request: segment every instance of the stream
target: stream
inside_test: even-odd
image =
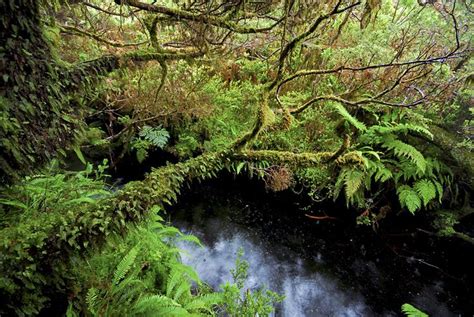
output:
[[[249,262],[249,275],[244,289],[253,289],[264,286],[285,296],[285,300],[276,307],[275,316],[400,316],[400,306],[404,303],[410,303],[434,316],[470,316],[474,310],[473,303],[472,275],[469,269],[473,263],[465,257],[462,265],[446,262],[453,252],[464,254],[473,250],[463,246],[455,250],[449,246],[435,244],[424,236],[416,236],[416,245],[413,245],[414,233],[407,231],[388,232],[384,237],[368,227],[357,227],[344,221],[312,221],[305,217],[302,208],[306,210],[292,194],[268,194],[257,183],[231,182],[225,180],[194,187],[180,198],[180,202],[170,210],[169,216],[172,223],[186,233],[196,235],[204,246],[200,248],[187,242],[180,242],[183,262],[193,267],[204,281],[216,289],[225,282],[233,280],[230,271],[235,266],[238,250],[242,247],[245,253],[243,258]]]

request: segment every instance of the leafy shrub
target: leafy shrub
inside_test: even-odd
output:
[[[37,314],[48,302],[51,295],[68,287],[67,282],[71,278],[67,273],[67,255],[79,249],[90,246],[90,241],[81,239],[80,233],[84,226],[103,226],[94,221],[93,210],[98,208],[98,203],[111,196],[104,182],[105,164],[94,170],[89,163],[85,171],[58,173],[55,164],[45,174],[28,177],[16,184],[4,189],[0,201],[1,222],[0,239],[1,252],[0,263],[0,296],[3,302],[0,309],[0,314],[32,315]],[[61,252],[54,252],[46,246],[61,245]]]

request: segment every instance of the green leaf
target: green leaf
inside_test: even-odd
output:
[[[338,103],[333,103],[332,105],[343,118],[357,129],[361,131],[365,131],[368,129],[367,128],[364,123],[363,123],[350,114],[342,104]]]
[[[397,139],[392,138],[388,138],[382,145],[384,147],[394,151],[394,154],[399,157],[403,157],[407,158],[417,165],[417,167],[423,174],[426,170],[426,161],[424,157],[421,152],[419,152],[416,148],[409,144],[403,142]]]
[[[138,254],[138,245],[137,245],[129,251],[129,252],[121,261],[118,265],[113,278],[113,283],[118,284],[125,276],[128,272],[132,266]]]
[[[351,169],[346,173],[345,180],[345,193],[347,198],[350,200],[359,189],[364,179],[365,174],[361,171],[357,169]]]
[[[27,205],[19,201],[6,199],[0,199],[0,204],[2,205],[6,205],[14,207],[17,207],[23,209],[27,209],[28,207]]]
[[[421,179],[414,184],[414,188],[417,193],[419,197],[421,197],[423,201],[423,205],[426,207],[429,202],[433,199],[436,198],[436,188],[434,184],[430,181],[426,179]]]
[[[236,174],[239,174],[242,169],[245,165],[245,162],[241,162],[237,165],[236,170]]]
[[[407,303],[406,303],[401,306],[401,308],[402,312],[408,317],[428,317],[430,316],[412,305]]]
[[[421,208],[422,201],[421,200],[416,191],[411,188],[411,187],[407,185],[403,185],[399,187],[398,187],[397,191],[400,203],[402,207],[407,207],[407,208],[413,215],[415,211],[416,211]]]
[[[73,146],[73,149],[76,155],[81,162],[85,165],[87,164],[87,162],[84,157],[81,151],[79,146],[75,146],[74,148]]]

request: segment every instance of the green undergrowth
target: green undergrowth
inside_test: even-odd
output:
[[[236,285],[228,284],[221,293],[216,293],[204,285],[192,269],[181,264],[179,250],[173,244],[178,239],[192,241],[199,248],[199,241],[194,237],[181,234],[177,229],[165,224],[157,212],[175,201],[182,185],[194,178],[203,179],[213,176],[222,166],[220,154],[157,169],[147,176],[147,187],[141,187],[139,182],[128,184],[120,190],[111,190],[104,181],[105,164],[95,169],[90,166],[83,172],[58,172],[54,167],[44,174],[26,178],[21,183],[5,188],[0,202],[3,222],[0,233],[0,267],[2,274],[0,288],[2,303],[1,314],[36,315],[44,308],[60,304],[52,300],[60,294],[68,294],[69,302],[68,315],[114,316],[121,315],[154,315],[157,311],[175,316],[214,315],[229,308],[229,312],[236,307],[248,306],[249,316],[259,312],[265,316],[279,297],[263,290],[255,292],[255,296],[237,289],[249,297],[243,300],[236,296]],[[239,260],[238,265],[242,266],[244,262]]]

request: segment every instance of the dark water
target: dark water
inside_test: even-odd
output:
[[[293,195],[267,195],[258,184],[218,182],[194,187],[181,198],[181,203],[171,210],[171,220],[179,228],[200,238],[205,247],[197,248],[184,242],[180,246],[183,250],[183,261],[195,268],[203,280],[216,288],[223,283],[232,279],[230,272],[234,265],[239,248],[244,248],[245,258],[249,263],[249,278],[245,287],[251,289],[263,285],[287,297],[277,308],[275,316],[400,316],[400,305],[408,302],[427,312],[432,316],[472,316],[474,296],[471,271],[474,267],[470,246],[453,244],[448,245],[419,236],[409,229],[380,233],[376,233],[370,228],[355,228],[352,223],[343,221],[311,221],[304,217],[303,207]],[[461,255],[456,259],[446,260],[454,255]]]

